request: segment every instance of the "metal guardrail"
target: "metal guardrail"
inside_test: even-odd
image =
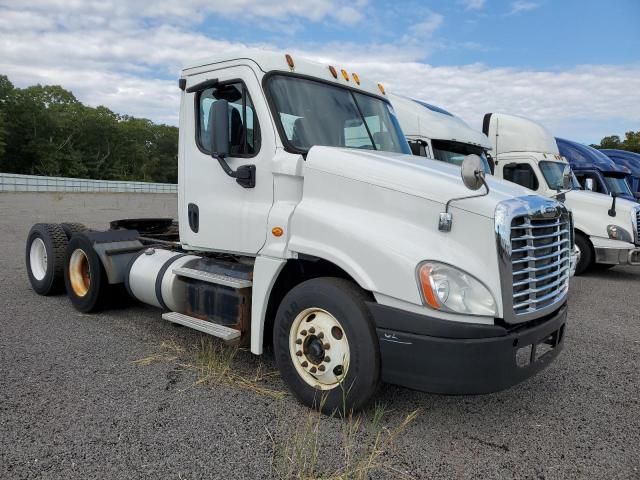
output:
[[[108,192],[123,193],[127,192],[144,193],[177,193],[177,185],[173,184],[123,181],[116,181],[58,177],[51,177],[0,173],[0,192]]]

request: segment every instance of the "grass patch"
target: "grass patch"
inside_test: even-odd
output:
[[[260,361],[255,369],[250,371],[238,365],[236,358],[241,349],[236,346],[229,346],[218,340],[202,336],[199,342],[190,348],[186,349],[172,340],[162,342],[158,351],[146,357],[134,361],[135,364],[146,366],[156,363],[175,363],[196,373],[196,385],[214,385],[224,384],[239,387],[275,399],[281,399],[287,396],[287,392],[271,388],[265,384],[274,377],[280,376],[277,371],[265,368],[264,364]]]
[[[393,478],[411,478],[409,475],[395,468],[385,459],[385,455],[392,451],[397,440],[414,420],[418,417],[420,411],[416,410],[406,415],[396,426],[388,427],[382,423],[387,409],[382,405],[376,404],[372,411],[368,413],[351,414],[335,422],[333,417],[324,415],[314,410],[309,410],[303,420],[293,430],[285,431],[283,441],[279,441],[267,430],[273,445],[273,456],[272,467],[276,477],[286,480],[328,479],[332,480],[353,479],[360,480],[369,479],[375,473],[385,472],[391,474]],[[326,433],[337,424],[339,438],[338,442],[325,439]]]
[[[160,346],[159,351],[148,356],[134,361],[133,363],[138,365],[147,366],[156,363],[168,363],[176,361],[182,356],[184,355],[185,349],[172,340],[163,341]]]

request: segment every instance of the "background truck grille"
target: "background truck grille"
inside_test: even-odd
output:
[[[640,208],[636,208],[636,244],[640,245]]]
[[[569,218],[565,215],[554,218],[537,219],[530,216],[522,216],[511,219],[511,264],[513,288],[513,310],[516,315],[528,314],[544,308],[555,303],[562,294],[567,290],[570,271],[571,229]]]

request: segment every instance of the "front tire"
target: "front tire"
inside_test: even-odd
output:
[[[576,232],[575,239],[575,243],[580,251],[580,255],[578,263],[576,267],[575,275],[577,276],[587,271],[593,266],[594,262],[594,254],[592,245],[588,238],[582,234]]]
[[[64,290],[64,263],[65,253],[68,241],[64,231],[58,224],[39,223],[32,227],[27,237],[25,258],[28,277],[34,291],[41,295],[49,295],[60,293]]]
[[[273,343],[276,362],[282,377],[299,400],[304,404],[328,414],[336,412],[343,414],[362,408],[376,392],[380,382],[380,357],[378,340],[371,316],[365,302],[367,298],[365,294],[358,286],[347,280],[336,278],[318,278],[303,282],[295,287],[285,296],[276,314]]]

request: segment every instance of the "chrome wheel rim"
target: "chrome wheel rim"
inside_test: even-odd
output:
[[[344,329],[338,320],[331,314],[325,310],[318,308],[309,308],[299,313],[293,322],[290,332],[289,346],[291,358],[297,372],[306,383],[316,389],[325,390],[330,390],[338,386],[346,376],[350,358],[349,344]]]
[[[34,278],[39,281],[42,281],[46,275],[48,263],[46,248],[42,239],[38,237],[33,240],[30,249],[30,256],[29,256],[31,272]]]
[[[75,249],[72,254],[69,261],[69,277],[72,289],[77,296],[84,297],[88,292],[91,285],[91,273],[88,258],[82,249]]]

